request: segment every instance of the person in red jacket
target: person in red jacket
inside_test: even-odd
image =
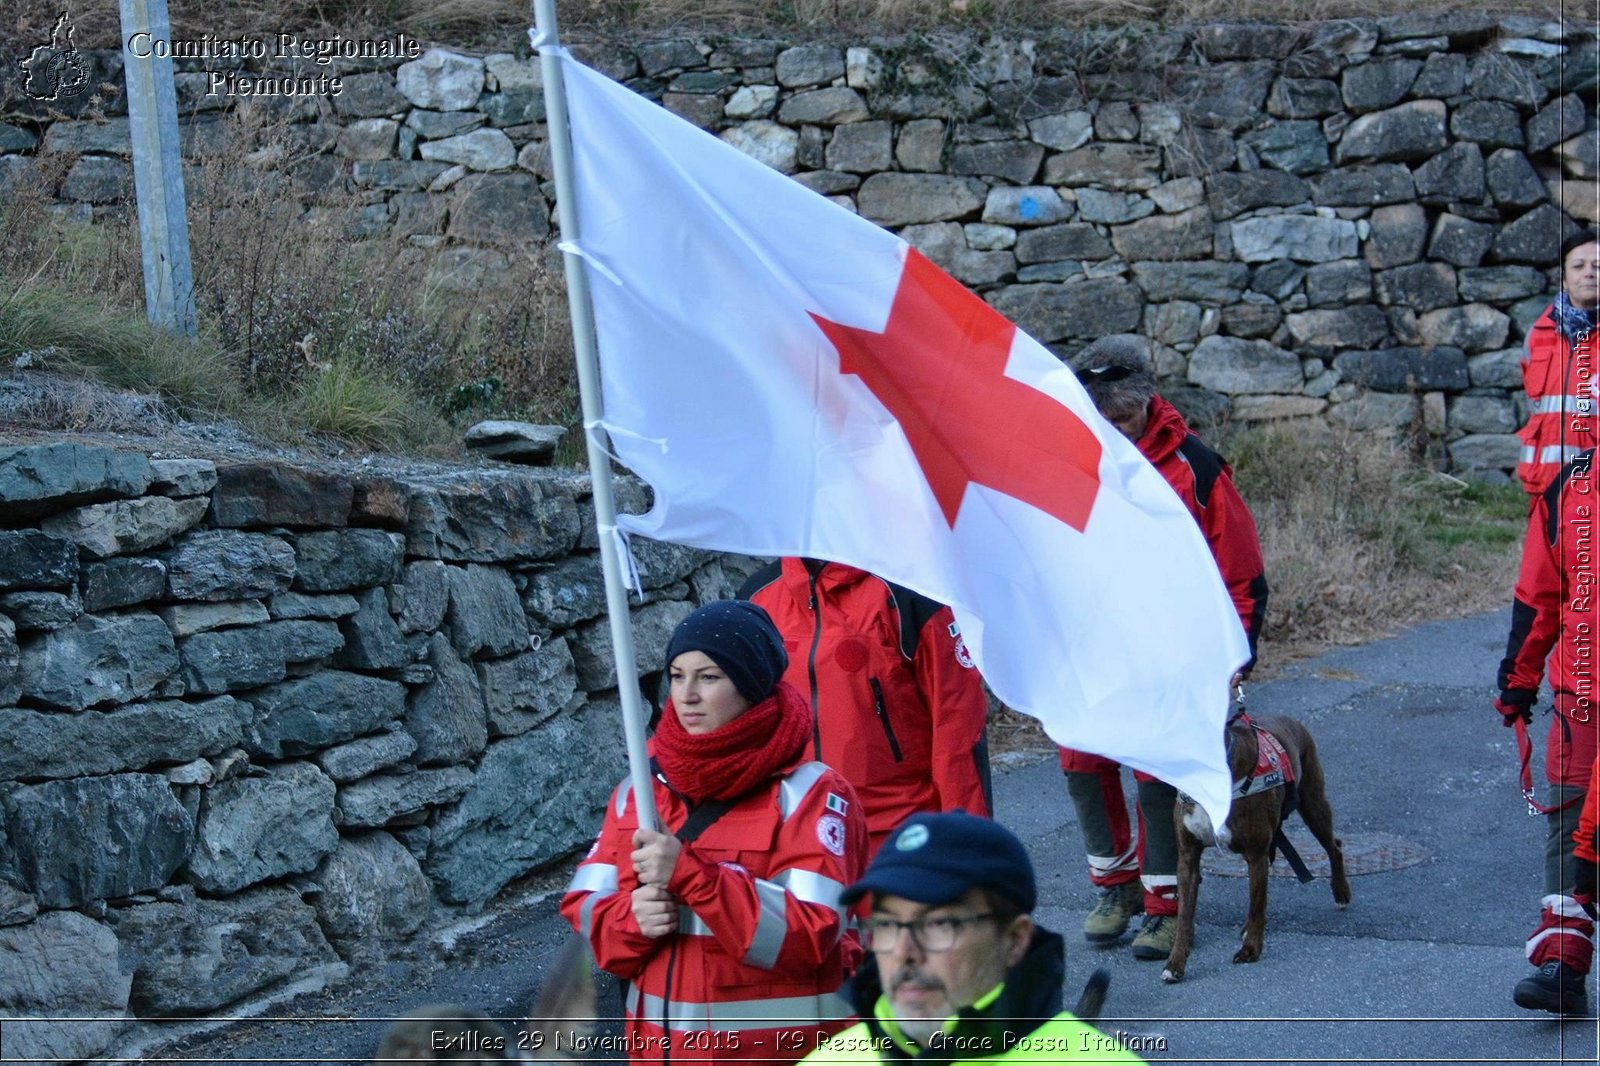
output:
[[[764,567],[748,580],[738,595],[765,608],[782,634],[791,660],[784,678],[807,695],[814,716],[809,755],[839,770],[855,787],[865,809],[872,854],[911,813],[962,810],[987,817],[991,810],[986,734],[987,697],[950,608],[848,565],[789,557]]]
[[[677,628],[666,650],[671,693],[649,747],[657,774],[653,793],[663,831],[641,829],[628,779],[614,791],[599,836],[562,898],[561,913],[591,943],[598,966],[626,981],[624,1040],[633,1062],[760,1059],[770,1062],[798,1060],[847,1023],[852,1011],[835,993],[862,952],[847,928],[840,894],[865,870],[867,837],[862,807],[848,781],[828,767],[804,758],[812,727],[805,697],[781,679],[788,657],[767,613],[745,601],[718,601],[695,610]]]
[[[1600,298],[1600,234],[1590,229],[1570,237],[1561,247],[1562,290],[1526,335],[1522,373],[1530,417],[1519,433],[1523,445],[1517,471],[1532,503],[1573,456],[1598,444],[1594,414],[1600,376],[1594,334]]]
[[[1255,521],[1234,485],[1229,465],[1192,433],[1180,413],[1156,392],[1154,372],[1143,340],[1133,335],[1106,336],[1086,347],[1076,361],[1078,375],[1101,414],[1131,440],[1183,500],[1203,532],[1247,634],[1253,661],[1269,594]],[[1176,930],[1176,839],[1173,818],[1175,788],[1144,773],[1135,772],[1139,822],[1139,842],[1132,843],[1119,764],[1096,754],[1061,748],[1061,763],[1085,842],[1091,880],[1102,896],[1083,924],[1086,941],[1096,946],[1110,946],[1121,938],[1134,915],[1146,915],[1131,945],[1132,954],[1141,959],[1167,959]]]
[[[1566,465],[1535,501],[1524,542],[1506,653],[1498,672],[1499,695],[1494,705],[1506,726],[1527,729],[1547,667],[1555,704],[1544,757],[1549,791],[1541,919],[1526,943],[1527,958],[1537,969],[1514,986],[1513,1001],[1524,1008],[1576,1014],[1586,1010],[1585,978],[1593,959],[1594,922],[1569,892],[1577,877],[1573,835],[1597,754],[1595,690],[1595,631],[1596,502],[1591,448]]]

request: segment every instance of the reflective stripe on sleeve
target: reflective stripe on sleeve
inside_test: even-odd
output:
[[[678,935],[703,936],[713,936],[712,931],[702,918],[687,905],[681,905],[678,910]]]
[[[1529,402],[1529,415],[1544,415],[1560,413],[1575,415],[1590,415],[1595,413],[1595,403],[1593,398],[1575,395],[1548,395]]]
[[[782,886],[799,901],[822,904],[836,910],[840,910],[840,898],[846,886],[835,880],[810,870],[788,869],[771,878],[773,882]]]
[[[631,779],[622,782],[616,791],[615,812],[619,818],[625,813],[628,799],[631,794],[632,786]]]
[[[780,811],[782,820],[786,822],[799,806],[814,785],[829,768],[822,762],[810,762],[799,767],[782,782],[780,789]]]
[[[743,960],[744,964],[764,969],[770,969],[775,966],[788,931],[786,911],[788,894],[783,887],[770,881],[755,878],[754,882],[759,903],[759,915],[756,929]]]
[[[566,890],[568,893],[583,891],[598,892],[608,895],[617,891],[619,885],[618,876],[618,869],[615,865],[602,863],[584,863],[577,868]]]
[[[630,981],[626,1002],[627,1013],[676,1032],[736,1031],[813,1026],[846,1020],[854,1015],[853,1008],[834,993],[806,996],[696,1003],[673,1000],[670,1005],[670,1017],[663,1018],[663,1000],[657,996],[643,993]]]

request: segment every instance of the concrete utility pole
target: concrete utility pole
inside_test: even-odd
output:
[[[196,334],[196,319],[172,61],[155,55],[157,48],[141,48],[145,56],[134,55],[128,45],[137,33],[146,42],[170,42],[171,33],[166,0],[119,0],[130,131],[148,321],[160,327],[188,337]]]

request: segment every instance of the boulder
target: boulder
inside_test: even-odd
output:
[[[353,528],[298,534],[292,540],[295,559],[294,590],[308,593],[336,592],[390,583],[398,579],[406,541],[398,534],[378,530]]]
[[[1469,386],[1467,361],[1463,350],[1451,347],[1420,348],[1416,347],[1397,347],[1383,350],[1343,352],[1334,359],[1333,366],[1344,380],[1371,390],[1382,392],[1458,391]]]
[[[75,583],[78,573],[78,550],[75,542],[29,529],[16,530],[0,530],[0,590],[11,589],[66,588]]]
[[[821,44],[807,44],[781,50],[777,55],[773,71],[780,86],[791,89],[826,84],[846,74],[844,51],[840,47]],[[697,53],[693,63],[697,64],[701,61]]]
[[[835,86],[791,94],[780,106],[778,118],[780,122],[793,126],[808,124],[831,126],[863,121],[871,117],[866,101],[858,91],[846,86]]]
[[[475,171],[506,170],[516,162],[517,150],[506,133],[499,129],[480,128],[459,135],[424,142],[418,147],[421,159],[461,165]]]
[[[147,612],[132,612],[111,616],[84,615],[70,625],[21,643],[19,678],[22,696],[50,707],[75,711],[104,703],[136,700],[148,695],[179,668],[178,656],[170,631],[158,617]]]
[[[782,173],[793,173],[798,167],[799,135],[796,131],[767,119],[755,119],[724,129],[719,135],[720,139],[767,166]]]
[[[1043,181],[1044,185],[1078,187],[1096,185],[1110,189],[1129,191],[1144,191],[1161,183],[1161,150],[1155,146],[1119,143],[1091,143],[1080,148],[1049,157],[1044,164]]]
[[[1437,217],[1428,241],[1427,257],[1465,268],[1476,267],[1490,249],[1496,232],[1494,227],[1447,213],[1442,213]]]
[[[193,842],[194,821],[164,777],[154,774],[132,773],[58,780],[14,787],[4,798],[5,834],[9,839],[8,876],[46,908],[65,908],[147,892],[167,884],[188,856]]]
[[[1374,269],[1383,270],[1416,262],[1421,258],[1428,231],[1426,212],[1419,204],[1382,206],[1373,211],[1370,221],[1370,234],[1366,242],[1365,258]]]
[[[1481,201],[1485,195],[1485,165],[1479,145],[1461,141],[1430,159],[1414,171],[1415,188],[1418,197],[1429,203],[1441,203],[1467,201]]]
[[[1532,207],[1546,202],[1548,190],[1529,160],[1520,152],[1510,149],[1500,149],[1491,154],[1485,165],[1487,187],[1496,204],[1502,207]]]
[[[1094,226],[1082,223],[1066,223],[1027,230],[1019,234],[1015,250],[1018,262],[1025,264],[1069,260],[1097,260],[1110,258],[1113,254],[1112,247]]]
[[[1441,345],[1473,351],[1503,348],[1509,330],[1510,320],[1508,316],[1486,304],[1478,303],[1432,311],[1419,317],[1418,326],[1423,342],[1428,345],[1437,346]]]
[[[159,559],[143,557],[122,557],[86,564],[82,570],[82,597],[84,610],[92,612],[144,603],[160,597],[165,589],[167,576],[165,565]]]
[[[1354,256],[1358,250],[1357,232],[1353,222],[1302,215],[1267,215],[1236,221],[1232,225],[1232,238],[1235,256],[1246,262],[1262,262],[1283,258],[1306,262],[1322,262]]]
[[[1403,100],[1422,70],[1423,64],[1420,60],[1401,57],[1374,60],[1367,63],[1350,66],[1343,72],[1341,94],[1345,104],[1351,111],[1368,112],[1391,107]]]
[[[881,121],[862,121],[838,127],[830,139],[825,152],[825,161],[829,169],[856,174],[869,173],[890,169],[893,164],[893,123]]]
[[[1363,207],[1409,202],[1416,193],[1411,172],[1405,165],[1396,163],[1379,163],[1337,168],[1314,176],[1309,181],[1312,201],[1319,206],[1335,206]]]
[[[1023,186],[1034,180],[1046,150],[1040,145],[1025,140],[999,140],[979,143],[957,144],[950,153],[949,169],[952,174],[1002,179]]]
[[[1287,315],[1285,321],[1296,344],[1320,348],[1375,348],[1385,342],[1389,335],[1388,319],[1379,308],[1369,305],[1359,305],[1337,310],[1311,310]]]
[[[335,784],[309,762],[288,762],[264,769],[259,776],[239,777],[214,785],[203,792],[194,848],[188,863],[188,878],[204,892],[221,895],[231,894],[258,882],[311,871],[336,846],[339,836],[332,820]]]
[[[1271,167],[1299,175],[1315,173],[1326,169],[1329,162],[1328,141],[1319,122],[1308,120],[1284,120],[1249,132],[1241,136],[1240,141],[1251,148],[1262,162]]]
[[[360,738],[318,752],[311,758],[333,781],[342,784],[358,780],[378,771],[401,763],[417,749],[415,740],[401,729],[395,729]]]
[[[984,205],[988,188],[978,179],[937,174],[910,174],[889,172],[876,174],[864,181],[857,197],[858,210],[865,217],[883,226],[900,226],[905,224],[956,219],[976,214]]]
[[[362,828],[381,828],[392,820],[414,815],[428,807],[454,803],[471,787],[474,777],[473,772],[463,767],[452,766],[439,769],[426,769],[399,775],[377,774],[341,787],[338,792],[338,808],[341,826],[347,831]],[[564,776],[588,776],[570,774],[568,758],[551,759],[547,748],[544,761],[549,768]]]
[[[1451,305],[1457,302],[1457,274],[1448,264],[1436,262],[1422,262],[1382,272],[1378,275],[1378,291],[1380,301],[1388,305],[1408,308],[1420,313]],[[1460,298],[1475,299],[1467,296],[1464,284]]]

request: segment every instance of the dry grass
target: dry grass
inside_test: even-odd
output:
[[[987,31],[1044,31],[1063,27],[1177,24],[1205,20],[1315,21],[1335,18],[1372,17],[1425,10],[1487,11],[1593,22],[1600,13],[1600,0],[1504,0],[1486,5],[1465,0],[1429,0],[1413,5],[1401,0],[560,0],[556,6],[562,26],[576,35],[639,32],[802,32],[808,36],[860,32],[889,33],[946,28],[975,28]],[[175,36],[268,37],[284,31],[308,36],[387,37],[402,31],[427,42],[463,48],[516,48],[531,19],[531,5],[523,0],[294,0],[280,5],[255,0],[219,6],[194,0],[169,0]],[[31,42],[46,40],[57,9],[24,0],[0,0],[0,39]],[[73,13],[79,47],[114,47],[120,37],[115,6],[94,5]]]

